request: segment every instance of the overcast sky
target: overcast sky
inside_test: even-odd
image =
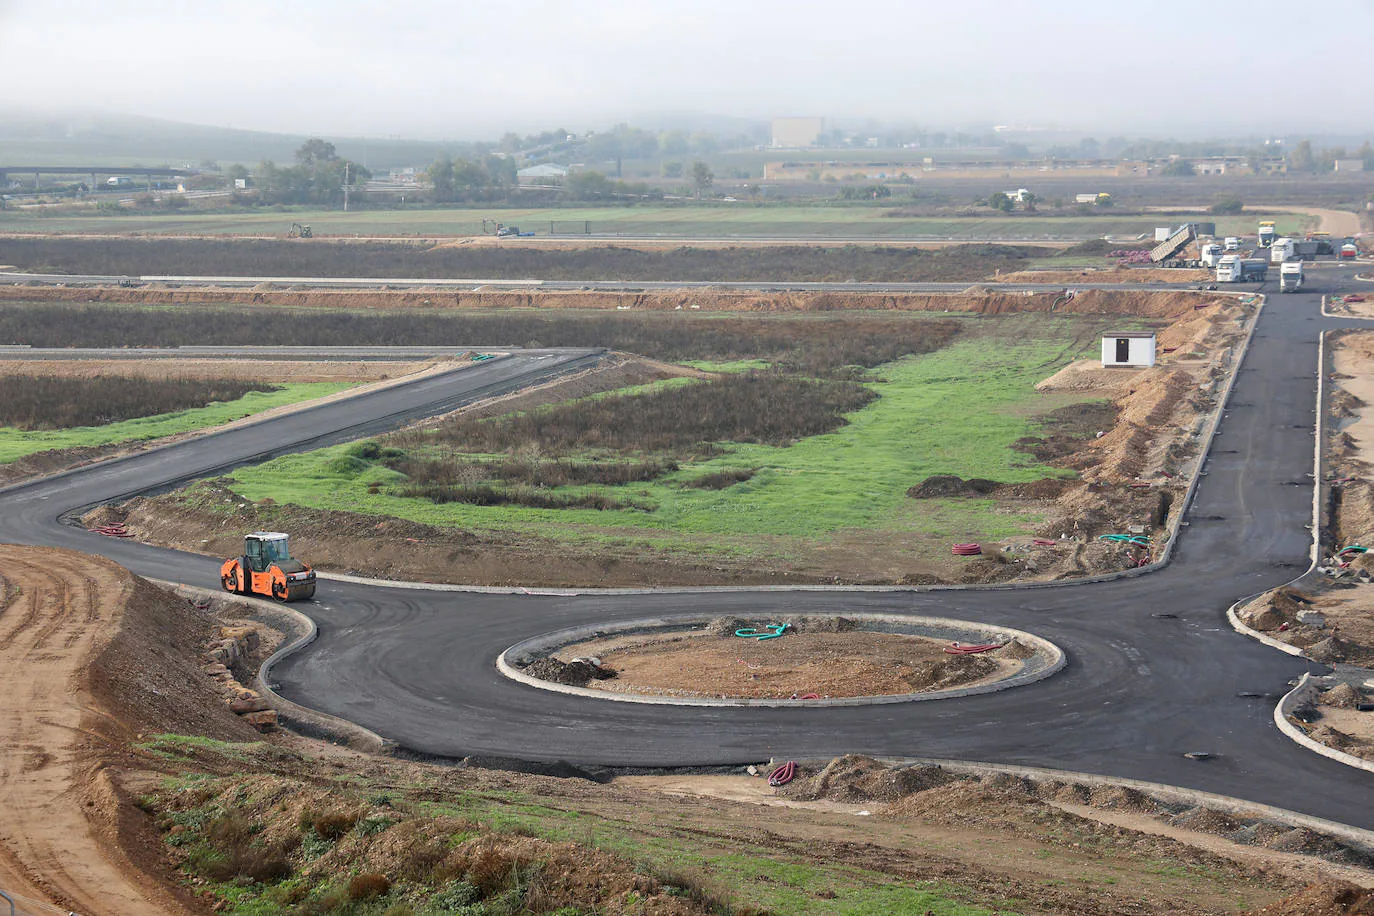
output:
[[[559,126],[578,131],[671,110],[760,118],[783,115],[861,118],[944,127],[1004,124],[1059,127],[1096,133],[1269,134],[1306,131],[1364,134],[1374,128],[1366,54],[1374,28],[1374,0],[1254,0],[1237,4],[1182,0],[1122,3],[1105,0],[560,0],[405,0],[389,3],[342,0],[180,0],[0,0],[0,107],[104,109],[214,125],[308,134],[473,139]]]

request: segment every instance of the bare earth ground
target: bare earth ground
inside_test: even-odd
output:
[[[1109,311],[1172,319],[1159,333],[1160,362],[1147,372],[1103,370],[1090,360],[1068,366],[1041,382],[1047,409],[1056,403],[1096,396],[1116,403],[1118,423],[1099,438],[1046,441],[1050,463],[1079,472],[1081,482],[1048,481],[999,487],[991,496],[1009,511],[1030,511],[1046,518],[1039,527],[971,560],[931,551],[919,533],[843,531],[823,542],[792,538],[764,538],[767,559],[719,555],[709,541],[681,535],[682,551],[625,552],[620,546],[570,545],[527,533],[442,528],[351,513],[249,503],[226,487],[214,508],[190,507],[175,494],[100,510],[98,522],[125,521],[136,536],[153,543],[217,555],[233,551],[242,530],[284,527],[297,536],[300,552],[321,569],[389,579],[523,586],[694,584],[1001,582],[1018,579],[1049,580],[1126,568],[1162,551],[1166,539],[1158,537],[1149,550],[1100,541],[1096,536],[1140,526],[1154,536],[1166,529],[1187,485],[1204,416],[1213,409],[1252,309],[1233,298],[1182,293],[1096,295],[1086,292],[1060,305],[1091,314]],[[483,417],[674,375],[700,372],[623,355],[600,368],[511,397],[466,408],[470,416]],[[1058,297],[992,295],[942,298],[967,310],[996,313],[1052,306]],[[964,495],[936,485],[928,494],[921,481],[913,481],[913,497]],[[1055,540],[1054,545],[1033,544],[1032,536]]]
[[[271,382],[359,382],[356,387],[314,400],[272,408],[221,426],[150,440],[135,440],[107,445],[46,450],[0,465],[0,487],[26,480],[192,438],[213,431],[221,431],[379,389],[429,375],[471,365],[465,361],[438,360],[398,363],[370,361],[342,362],[298,362],[246,360],[182,359],[116,360],[0,360],[0,375],[77,377],[124,375],[154,378],[254,378]]]
[[[996,281],[1008,283],[1063,283],[1067,285],[1090,283],[1180,283],[1205,282],[1214,279],[1214,273],[1204,269],[1170,268],[1150,268],[1088,267],[1071,269],[1032,269],[997,275]]]
[[[1030,311],[1078,314],[1121,314],[1149,318],[1175,318],[1198,294],[1184,291],[1134,292],[1087,290],[1066,301],[1057,293],[1037,294],[989,292],[972,281],[967,294],[854,293],[850,292],[775,292],[704,288],[638,292],[463,289],[328,290],[264,284],[254,289],[149,285],[138,289],[109,286],[74,287],[16,286],[4,288],[4,301],[139,303],[169,305],[226,304],[254,304],[316,308],[363,309],[464,309],[551,308],[662,311],[697,309],[705,311],[807,312],[839,309],[993,314]]]
[[[1302,648],[1306,655],[1325,664],[1339,665],[1337,678],[1348,685],[1322,695],[1316,707],[1321,716],[1308,731],[1309,736],[1353,755],[1374,760],[1374,712],[1358,712],[1358,705],[1374,701],[1374,691],[1362,686],[1374,676],[1374,554],[1351,556],[1345,569],[1330,555],[1345,545],[1374,546],[1374,370],[1374,331],[1358,331],[1328,335],[1333,368],[1326,447],[1333,495],[1326,514],[1321,563],[1340,574],[1333,579],[1307,590],[1278,589],[1257,597],[1238,611],[1244,622],[1269,636]]]
[[[564,647],[554,656],[565,663],[579,657],[594,657],[617,674],[614,678],[590,680],[585,686],[609,692],[658,695],[751,698],[785,698],[814,693],[823,698],[904,694],[984,683],[1013,675],[1022,665],[1014,659],[950,655],[942,651],[948,643],[923,637],[869,632],[785,632],[779,639],[758,640],[735,637],[733,621],[724,627],[593,640]]]
[[[243,743],[258,737],[228,710],[201,669],[201,653],[212,630],[210,618],[104,560],[52,549],[0,546],[5,585],[0,621],[0,686],[9,700],[0,714],[0,806],[0,886],[34,900],[48,901],[87,915],[209,913],[213,900],[175,871],[184,856],[163,840],[169,824],[141,811],[134,801],[169,776],[200,772],[232,781],[224,798],[267,798],[273,809],[259,813],[265,837],[296,828],[305,801],[349,802],[377,790],[430,803],[455,795],[504,805],[514,793],[537,799],[543,808],[577,813],[606,829],[674,843],[708,855],[737,857],[743,852],[783,863],[876,872],[892,883],[949,881],[985,907],[1014,897],[1018,912],[1092,914],[1225,913],[1265,906],[1318,880],[1312,899],[1335,897],[1342,876],[1372,886],[1374,873],[1293,852],[1316,849],[1346,860],[1328,841],[1277,826],[1265,827],[1242,850],[1180,824],[1122,821],[1123,815],[1153,812],[1158,806],[1132,793],[1048,784],[1032,789],[1002,777],[951,780],[936,772],[907,780],[864,758],[842,758],[821,771],[805,770],[793,789],[773,797],[760,779],[708,782],[684,776],[619,778],[612,784],[439,766],[365,755],[287,734],[268,735],[269,744],[237,744],[225,752],[187,744],[176,754],[148,750],[139,742],[161,730]],[[559,870],[576,869],[583,889],[623,878],[611,857],[513,834],[493,834],[479,841],[550,857]],[[1233,825],[1191,808],[1171,819],[1227,833]],[[747,903],[747,887],[733,893]]]
[[[0,545],[0,575],[4,590],[0,610],[0,691],[6,698],[0,718],[0,885],[30,898],[57,903],[85,914],[120,913],[175,914],[185,910],[162,888],[123,859],[113,847],[120,810],[103,763],[109,742],[106,718],[122,713],[98,700],[89,679],[89,664],[112,640],[137,586],[130,573],[107,561],[63,551]]]

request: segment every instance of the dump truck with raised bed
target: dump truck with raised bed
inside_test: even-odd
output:
[[[1159,264],[1173,258],[1197,237],[1196,226],[1190,222],[1179,227],[1152,249],[1150,256],[1153,263]]]
[[[316,574],[310,567],[290,555],[288,535],[284,533],[259,531],[245,536],[243,555],[226,560],[221,567],[221,582],[226,591],[244,595],[262,595],[281,601],[290,601],[313,598],[316,588]]]

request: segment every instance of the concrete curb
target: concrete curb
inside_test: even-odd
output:
[[[1268,297],[1257,293],[1219,293],[1224,296],[1256,298],[1259,303],[1249,320],[1245,337],[1234,355],[1230,372],[1209,422],[1204,444],[1198,455],[1198,465],[1172,524],[1161,559],[1143,567],[1065,580],[1005,583],[986,585],[941,585],[919,586],[884,585],[824,585],[700,586],[626,588],[574,587],[559,588],[507,586],[484,586],[385,580],[317,570],[317,576],[322,579],[383,588],[463,593],[521,595],[549,597],[663,595],[761,592],[813,592],[890,593],[1018,590],[1082,586],[1147,575],[1165,568],[1171,562],[1179,531],[1200,483],[1201,471],[1209,455],[1237,376],[1251,343],[1258,321]]]
[[[271,687],[268,679],[273,666],[310,646],[318,636],[318,627],[310,617],[286,605],[258,598],[176,583],[153,580],[158,584],[184,596],[233,600],[249,605],[266,617],[283,621],[288,632],[282,646],[261,664],[255,676],[253,686],[278,713],[280,718],[295,726],[294,730],[310,736],[343,743],[352,749],[373,754],[383,754],[395,747],[394,743],[351,721],[302,706],[282,697]]]
[[[1096,787],[1123,787],[1135,789],[1167,803],[1205,806],[1243,817],[1262,817],[1297,827],[1306,828],[1374,849],[1374,830],[1367,830],[1277,807],[1251,802],[1235,797],[1140,780],[1056,769],[932,758],[877,758],[888,764],[934,764],[954,773],[977,775],[1004,774],[1038,780],[1056,780]]]
[[[1295,687],[1281,698],[1274,711],[1274,721],[1280,731],[1299,744],[1316,753],[1352,767],[1374,773],[1374,761],[1361,758],[1323,744],[1313,739],[1289,718],[1291,712],[1315,698],[1317,683],[1310,673],[1304,673]]]
[[[505,677],[534,688],[587,698],[642,704],[705,707],[728,707],[803,708],[864,706],[958,698],[1000,691],[1026,685],[1052,676],[1068,664],[1066,655],[1057,645],[1041,637],[1016,629],[953,619],[895,614],[847,613],[849,619],[879,623],[899,623],[906,626],[922,625],[938,632],[938,637],[985,640],[1015,638],[1034,647],[1045,664],[1002,680],[980,685],[926,693],[810,700],[683,697],[625,694],[557,684],[525,674],[511,659],[531,655],[547,655],[559,647],[597,636],[662,628],[674,628],[709,622],[715,615],[697,613],[643,618],[607,626],[594,624],[560,630],[523,640],[502,652],[495,663]]]

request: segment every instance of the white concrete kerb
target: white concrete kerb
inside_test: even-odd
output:
[[[1316,753],[1352,767],[1374,773],[1374,761],[1363,759],[1323,744],[1312,738],[1289,718],[1293,711],[1316,700],[1317,686],[1310,673],[1304,673],[1296,686],[1281,699],[1274,709],[1274,720],[1280,731],[1299,744]]]
[[[867,628],[880,633],[883,625],[904,631],[918,628],[940,638],[989,642],[1016,639],[1036,650],[1021,672],[998,681],[940,691],[895,695],[820,699],[816,700],[680,697],[612,692],[559,684],[526,674],[516,662],[522,659],[548,656],[561,647],[602,636],[657,630],[676,630],[707,623],[719,615],[697,613],[651,617],[608,624],[591,624],[551,632],[520,641],[500,654],[495,665],[505,677],[535,688],[592,699],[655,705],[788,708],[849,707],[957,698],[995,692],[1033,683],[1058,673],[1067,663],[1066,655],[1057,645],[1039,636],[1012,628],[955,619],[895,614],[845,612],[844,617],[859,623],[877,625]]]

